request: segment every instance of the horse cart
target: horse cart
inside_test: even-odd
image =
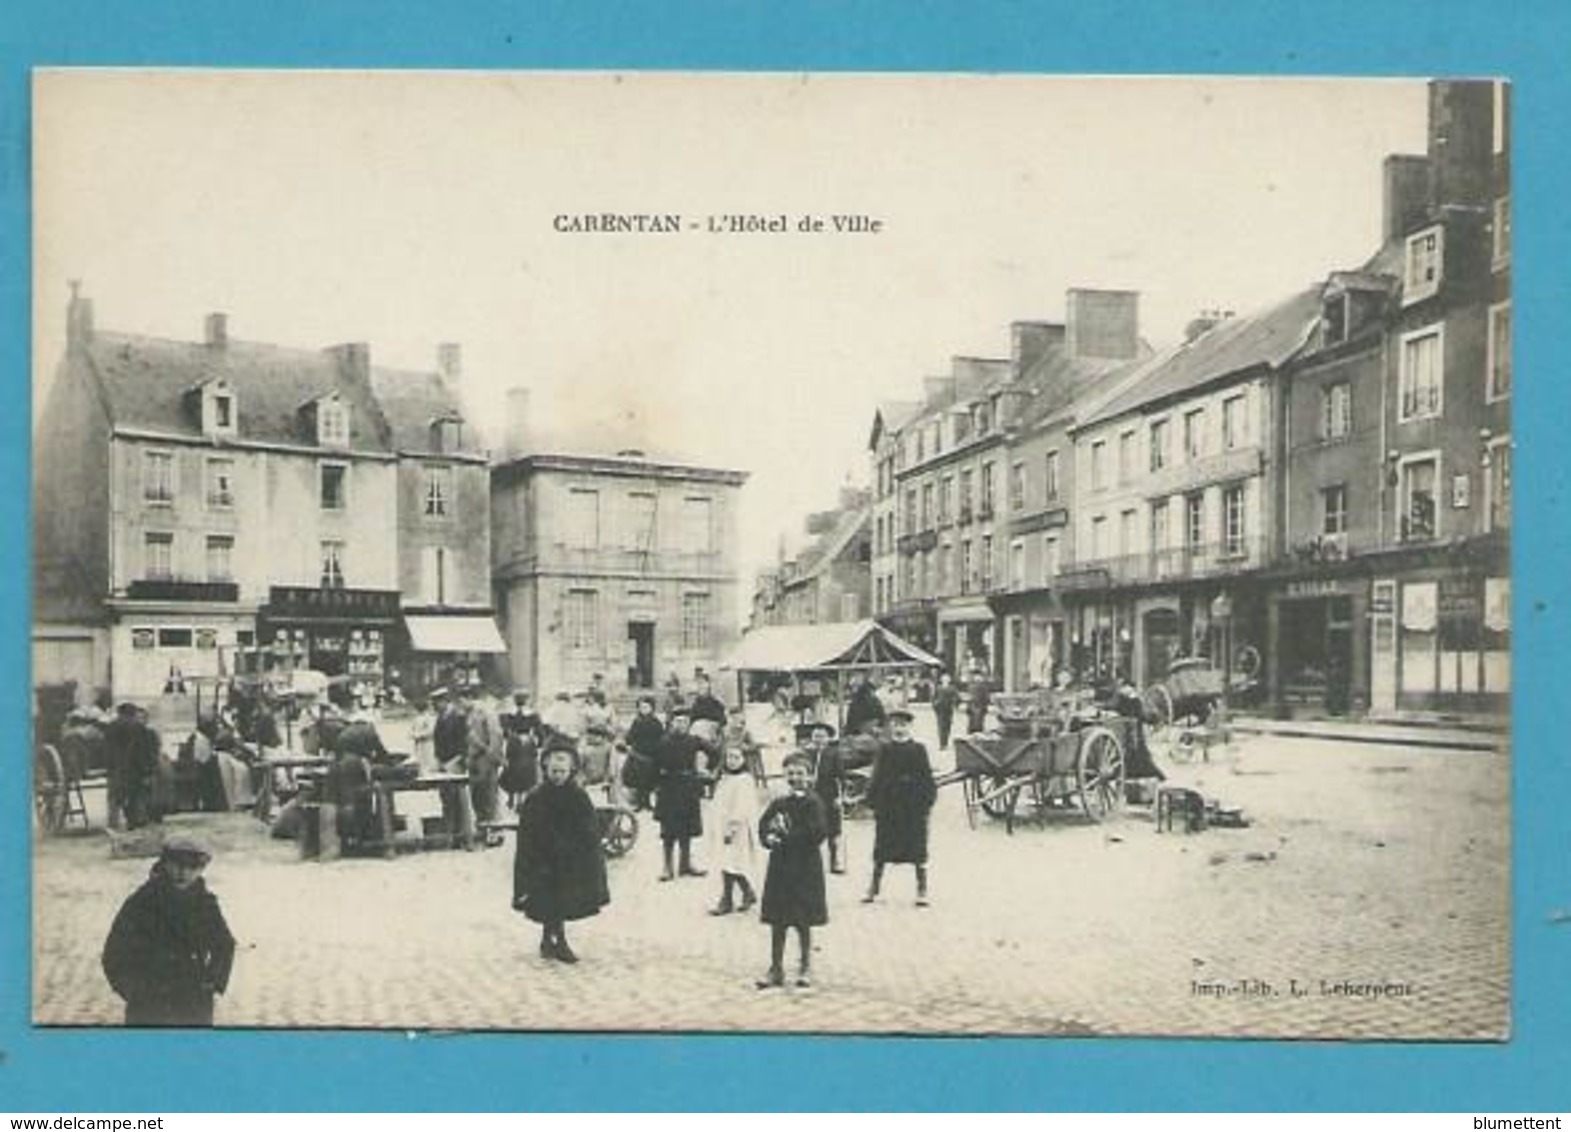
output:
[[[1226,674],[1205,657],[1174,660],[1165,680],[1148,688],[1144,698],[1153,727],[1152,740],[1166,748],[1176,762],[1190,762],[1198,751],[1208,759],[1211,746],[1226,742],[1225,711]]]
[[[955,771],[940,782],[959,781],[963,787],[968,820],[975,829],[979,813],[1004,820],[1011,834],[1016,821],[1032,816],[1045,821],[1050,815],[1077,813],[1096,823],[1117,815],[1124,808],[1127,756],[1137,721],[1068,704],[1047,693],[1022,696],[999,696],[995,700],[1001,731],[955,738]]]

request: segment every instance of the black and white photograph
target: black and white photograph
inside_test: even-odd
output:
[[[287,71],[54,68],[33,73],[32,1021],[35,1026],[1102,1037],[1498,1042],[1511,1038],[1511,86],[1491,78],[1297,78],[566,71]]]

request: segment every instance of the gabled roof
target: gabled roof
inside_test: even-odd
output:
[[[1142,341],[1140,358],[1126,360],[1075,358],[1060,348],[1048,351],[1026,370],[1022,378],[1022,384],[1033,391],[1031,399],[1020,418],[1019,427],[1029,428],[1064,411],[1096,389],[1116,379],[1118,374],[1135,370],[1151,355],[1150,347]]]
[[[918,414],[923,406],[921,402],[911,401],[886,401],[877,405],[869,437],[868,447],[873,450],[877,447],[881,433],[896,430]]]
[[[388,424],[393,448],[402,452],[431,452],[430,428],[434,421],[441,419],[463,419],[459,398],[438,373],[374,367],[372,371],[372,390]],[[461,452],[478,455],[482,451],[473,429],[464,429]]]
[[[302,437],[298,417],[300,406],[337,391],[350,408],[350,447],[361,450],[386,451],[389,447],[387,426],[368,389],[347,377],[335,353],[230,340],[222,348],[110,331],[96,331],[81,348],[116,426],[144,428],[172,435],[202,436],[200,420],[185,410],[184,397],[191,390],[219,377],[227,379],[237,398],[238,438],[286,444],[312,443],[314,438]]]
[[[796,568],[784,582],[790,584],[807,579],[821,572],[832,564],[867,526],[871,515],[871,506],[864,505],[841,511],[833,527],[815,540],[796,560]]]
[[[1257,313],[1224,320],[1192,340],[1156,356],[1106,400],[1080,415],[1081,427],[1111,419],[1143,407],[1175,398],[1219,380],[1264,368],[1277,368],[1302,348],[1321,317],[1323,287],[1319,283]]]

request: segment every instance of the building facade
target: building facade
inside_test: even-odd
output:
[[[654,460],[634,451],[615,456],[528,454],[505,460],[491,470],[492,585],[508,649],[507,681],[534,689],[539,697],[586,688],[595,673],[603,674],[607,687],[619,692],[652,688],[676,674],[686,684],[695,669],[714,670],[735,641],[741,618],[736,509],[746,473]]]
[[[872,616],[872,492],[862,489],[844,488],[837,508],[809,516],[805,530],[811,541],[800,554],[760,573],[756,580],[749,626],[792,625],[855,621]]]
[[[195,680],[253,672],[281,678],[306,667],[377,689],[397,675],[404,647],[404,562],[420,552],[400,536],[398,495],[406,461],[375,385],[403,386],[407,376],[374,371],[364,343],[313,351],[233,340],[223,314],[209,315],[202,342],[178,342],[96,329],[90,300],[74,294],[68,314],[68,346],[39,422],[35,463],[35,680],[75,679],[81,688],[110,687],[120,698],[151,698]],[[461,422],[456,402],[437,375],[428,375],[437,415]],[[453,547],[489,539],[484,508],[477,526],[471,518],[449,533]],[[442,463],[483,465],[483,455],[460,449],[439,454]],[[490,609],[482,600],[474,610],[487,626]]]

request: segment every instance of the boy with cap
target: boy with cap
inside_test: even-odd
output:
[[[911,713],[908,709],[895,709],[888,717],[892,737],[882,746],[874,765],[867,798],[875,816],[874,864],[870,887],[862,902],[872,904],[878,897],[885,864],[910,863],[915,866],[917,883],[916,906],[928,906],[927,882],[928,830],[930,812],[936,800],[936,785],[925,746],[910,737]]]
[[[798,739],[811,764],[813,790],[824,802],[826,836],[829,849],[830,872],[839,876],[845,872],[841,856],[841,838],[843,831],[841,799],[845,769],[844,760],[839,749],[832,744],[835,729],[827,722],[799,725],[797,731]]]
[[[767,990],[785,985],[784,956],[788,931],[794,929],[798,937],[799,963],[796,987],[811,987],[811,929],[828,923],[825,877],[819,845],[825,838],[825,805],[811,788],[811,759],[804,753],[796,752],[786,758],[784,768],[790,793],[771,802],[759,820],[759,841],[770,853],[760,906],[761,920],[771,927],[771,963],[765,975],[755,982],[758,989]]]
[[[102,965],[111,987],[126,1002],[125,1023],[131,1026],[213,1026],[214,997],[227,989],[236,946],[215,896],[206,888],[201,875],[211,855],[191,839],[179,837],[167,840],[146,882],[125,901],[114,921],[103,951]]]

